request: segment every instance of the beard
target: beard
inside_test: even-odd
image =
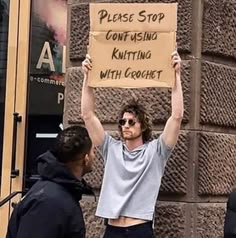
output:
[[[122,132],[122,136],[124,140],[127,140],[132,141],[137,139],[141,137],[142,137],[142,132],[138,133],[140,134],[133,135],[133,133],[129,132],[131,133],[126,133]]]

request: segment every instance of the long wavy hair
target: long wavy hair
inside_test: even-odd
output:
[[[151,124],[144,107],[136,100],[132,100],[127,103],[129,104],[124,105],[121,109],[119,114],[119,118],[120,120],[127,111],[127,113],[131,113],[137,118],[141,125],[142,133],[142,138],[144,143],[150,140],[151,140],[152,134]],[[118,127],[118,128],[121,135],[122,135],[122,128],[119,124]]]

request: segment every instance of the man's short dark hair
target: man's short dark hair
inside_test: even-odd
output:
[[[125,112],[131,113],[137,118],[141,125],[142,133],[142,138],[144,142],[144,143],[150,140],[152,136],[152,133],[151,124],[147,115],[145,108],[135,100],[130,100],[126,105],[122,107],[120,111],[119,118],[120,119],[122,118]],[[122,129],[120,125],[118,127],[121,134],[122,134]]]
[[[57,136],[56,141],[54,147],[52,151],[60,162],[65,163],[73,161],[83,158],[87,153],[88,155],[90,151],[92,146],[92,142],[87,131],[87,129],[81,126],[71,126],[61,131]]]

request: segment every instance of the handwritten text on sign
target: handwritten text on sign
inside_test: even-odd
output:
[[[103,3],[99,4],[90,4],[90,32],[89,53],[93,62],[93,68],[89,76],[89,85],[93,87],[130,87],[134,88],[141,87],[172,87],[174,78],[174,71],[171,67],[171,53],[175,50],[177,4],[107,4]]]

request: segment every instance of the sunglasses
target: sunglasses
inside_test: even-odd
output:
[[[136,122],[134,119],[121,119],[118,121],[120,126],[124,126],[126,123],[127,121],[129,126],[134,126]]]

